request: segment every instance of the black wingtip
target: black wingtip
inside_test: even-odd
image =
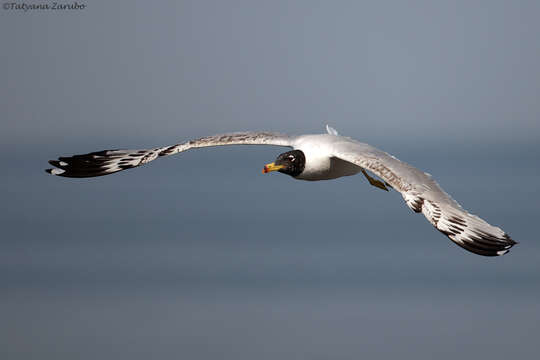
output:
[[[482,256],[495,257],[504,255],[508,253],[512,247],[518,243],[512,239],[511,239],[509,235],[505,234],[501,236],[495,236],[483,231],[477,230],[472,230],[472,233],[466,238],[455,240],[455,233],[438,229],[447,236],[457,245],[469,251]]]
[[[137,166],[139,164],[134,164],[138,158],[130,155],[130,150],[104,150],[96,152],[66,157],[61,157],[47,162],[55,168],[44,170],[50,174],[63,177],[76,178],[96,177],[111,174],[119,171]],[[144,154],[137,154],[138,157],[144,156]]]
[[[504,236],[503,236],[506,241],[512,246],[518,244],[519,244],[519,242],[512,239],[508,234],[504,234]]]

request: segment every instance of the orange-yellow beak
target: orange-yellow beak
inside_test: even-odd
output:
[[[266,165],[265,165],[262,171],[262,173],[268,173],[273,171],[277,171],[285,167],[284,165],[276,165],[275,163],[271,163]]]

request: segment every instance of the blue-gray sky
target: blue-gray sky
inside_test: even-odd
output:
[[[188,358],[192,359],[359,358],[451,359],[456,357],[527,358],[537,353],[540,328],[540,246],[535,228],[539,212],[540,94],[540,2],[480,1],[441,2],[277,1],[122,2],[88,1],[83,11],[21,11],[0,9],[2,41],[0,80],[2,183],[4,187],[0,249],[0,354],[2,358],[87,359]],[[261,168],[282,150],[269,147],[237,147],[193,151],[134,170],[97,179],[74,180],[47,176],[43,171],[49,158],[109,148],[153,147],[226,131],[271,130],[294,134],[321,132],[327,122],[347,136],[371,143],[428,172],[467,209],[509,232],[520,244],[504,257],[488,259],[464,252],[407,208],[397,192],[383,193],[358,177],[315,183],[298,182],[280,174],[260,175]]]

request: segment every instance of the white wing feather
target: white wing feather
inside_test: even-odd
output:
[[[326,125],[326,129],[328,134],[333,135],[339,136],[337,135],[339,135],[337,131],[337,130],[332,127],[328,125]]]

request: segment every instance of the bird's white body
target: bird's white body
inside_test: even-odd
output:
[[[306,135],[300,136],[294,141],[293,148],[296,150],[300,150],[305,154],[306,160],[304,171],[294,179],[313,181],[336,179],[336,178],[358,174],[362,168],[352,163],[327,155],[332,153],[335,144],[341,141],[342,137],[340,136],[328,134],[320,134],[318,135]]]

